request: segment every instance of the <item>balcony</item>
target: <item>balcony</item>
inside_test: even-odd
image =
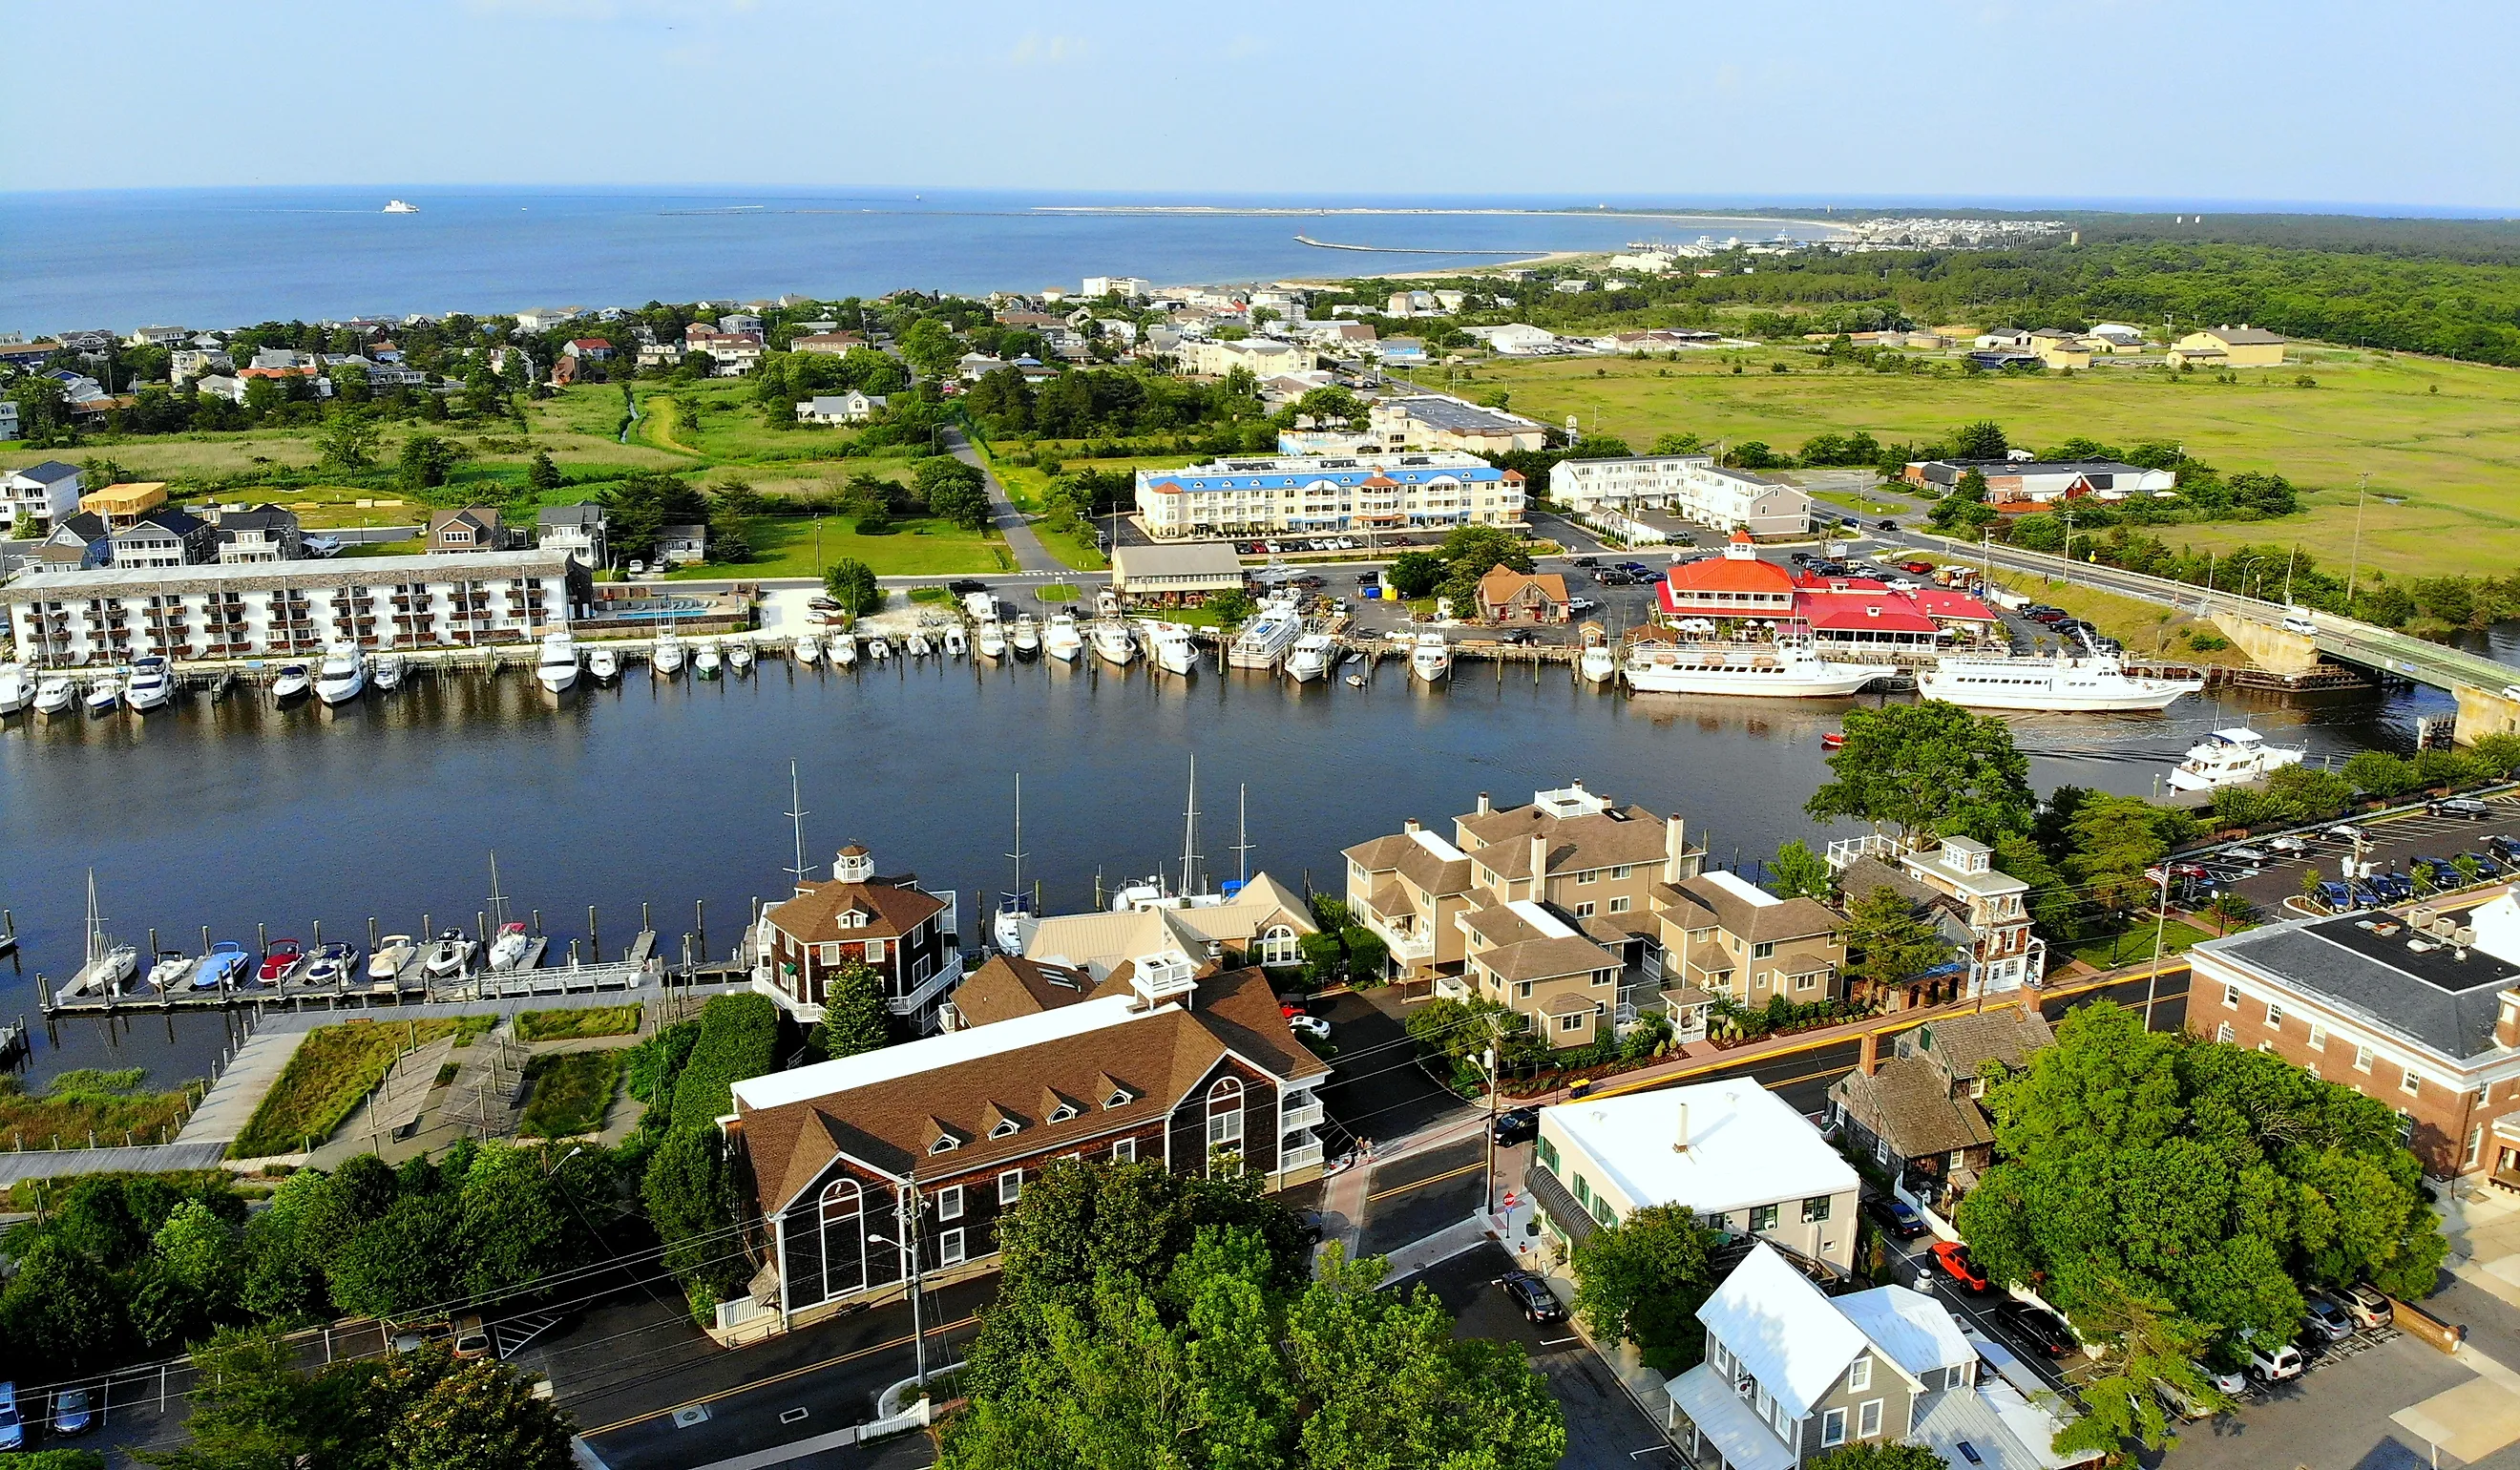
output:
[[[1290,1133],[1297,1130],[1314,1128],[1323,1121],[1325,1115],[1324,1104],[1316,1097],[1300,1105],[1285,1108],[1281,1115],[1282,1130]]]
[[[1324,1158],[1324,1145],[1317,1137],[1303,1142],[1282,1145],[1280,1151],[1279,1169],[1282,1172],[1321,1165]]]

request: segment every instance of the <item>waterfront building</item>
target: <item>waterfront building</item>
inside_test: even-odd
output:
[[[296,513],[267,502],[261,506],[214,509],[209,518],[216,535],[216,558],[222,565],[295,560],[303,555],[303,539]]]
[[[1744,530],[1757,541],[1809,535],[1812,528],[1812,498],[1798,488],[1745,471],[1722,467],[1707,455],[1670,455],[1562,461],[1551,470],[1551,498],[1582,515],[1607,512],[1627,516],[1640,510],[1665,511],[1718,530]]]
[[[1779,620],[1794,615],[1796,586],[1792,575],[1782,566],[1759,557],[1748,531],[1735,529],[1723,556],[1671,565],[1657,589],[1657,610],[1664,621],[1736,619]]]
[[[1185,468],[1136,471],[1136,505],[1145,529],[1157,540],[1219,536],[1442,528],[1473,523],[1515,527],[1523,524],[1523,477],[1515,470],[1501,470],[1473,454],[1441,452],[1375,457],[1291,456],[1220,460]]]
[[[537,543],[540,548],[564,554],[591,571],[608,565],[607,534],[608,522],[606,508],[599,503],[583,502],[571,506],[542,507],[537,512]]]
[[[1123,971],[1133,956],[1178,949],[1206,968],[1251,965],[1286,966],[1301,962],[1301,937],[1319,931],[1302,898],[1263,871],[1222,895],[1138,897],[1154,883],[1122,894],[1131,907],[1067,915],[1022,916],[1016,923],[1020,954],[1026,959],[1079,970],[1099,984]]]
[[[235,564],[42,570],[22,575],[0,589],[18,648],[50,664],[117,663],[150,653],[191,660],[312,654],[338,644],[408,649],[476,646],[534,638],[565,623],[571,572],[565,556],[535,551],[444,556],[405,556]]]
[[[79,510],[84,480],[80,468],[63,462],[50,460],[0,474],[0,527],[14,533],[24,519],[46,529]]]
[[[962,978],[957,895],[931,893],[918,884],[915,874],[878,877],[870,850],[854,842],[838,852],[830,881],[800,881],[789,900],[763,906],[754,934],[752,986],[808,1025],[823,1019],[832,973],[848,964],[863,964],[878,974],[887,1008],[914,1035],[934,1031],[941,1001]]]
[[[1479,617],[1490,622],[1562,623],[1570,616],[1570,602],[1563,576],[1557,573],[1524,574],[1500,563],[1483,576],[1475,589]]]
[[[1110,585],[1124,598],[1133,601],[1172,604],[1200,601],[1213,593],[1242,589],[1245,579],[1241,560],[1231,542],[1201,541],[1161,545],[1128,544],[1113,549]]]
[[[1247,1169],[1276,1190],[1319,1178],[1322,1162],[1320,1087],[1329,1070],[1288,1032],[1266,975],[1252,967],[1196,977],[1189,958],[1172,950],[1137,958],[1108,993],[841,1059],[735,1083],[727,1134],[748,1166],[750,1210],[767,1235],[781,1326],[816,1319],[851,1298],[903,1283],[905,1224],[922,1276],[951,1278],[988,1269],[997,1250],[996,1223],[1048,1169],[1062,1161],[1157,1163],[1180,1175]]]
[[[1701,1011],[1718,997],[1754,1010],[1778,998],[1800,1004],[1843,999],[1844,916],[1808,896],[1782,900],[1732,872],[1717,870],[1652,886],[1649,905],[1657,929],[1647,965],[1672,988],[1666,993],[1676,1010],[1683,1004]],[[1687,1040],[1691,1029],[1702,1035],[1702,1020],[1697,1026],[1678,1028]]]

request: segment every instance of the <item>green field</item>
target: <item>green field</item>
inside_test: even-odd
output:
[[[2097,969],[2107,969],[2150,959],[2157,931],[2154,922],[2139,922],[2115,935],[2098,937],[2080,944],[2071,951],[2072,957]],[[2160,926],[2165,955],[2180,954],[2213,936],[2208,932],[2175,918]]]
[[[2168,439],[2223,471],[2274,470],[2306,490],[2304,513],[2274,521],[2159,528],[2171,545],[2298,544],[2324,564],[2343,566],[2354,555],[2358,477],[2371,476],[2360,540],[2360,564],[2401,574],[2506,574],[2520,556],[2520,371],[2350,349],[2300,346],[2297,366],[2241,373],[2238,384],[2216,384],[2209,375],[2171,375],[2114,367],[2074,374],[1933,376],[1811,369],[1812,357],[1785,349],[1713,355],[1672,363],[1552,360],[1483,363],[1458,391],[1476,400],[1506,390],[1510,409],[1552,424],[1576,414],[1586,431],[1617,435],[1642,451],[1662,432],[1690,432],[1735,445],[1756,439],[1787,453],[1822,431],[1867,429],[1886,442],[1933,439],[1969,421],[1995,419],[2014,443],[2043,447],[2079,434],[2117,444]],[[2317,379],[2316,389],[2293,385],[2304,373]]]
[[[636,1004],[526,1011],[517,1017],[516,1029],[518,1040],[529,1043],[535,1042],[581,1039],[634,1034],[640,1025],[641,1007]]]
[[[494,1017],[477,1016],[411,1022],[354,1021],[317,1028],[308,1034],[229,1150],[229,1157],[249,1158],[294,1151],[330,1136],[403,1052],[451,1034],[463,1042],[494,1025]]]
[[[820,578],[830,565],[846,557],[862,560],[881,576],[986,574],[1011,569],[1003,541],[987,532],[967,530],[942,520],[925,518],[897,520],[892,535],[860,536],[847,516],[825,516],[817,517],[762,516],[746,522],[754,559],[741,564],[707,564],[683,568],[668,574],[669,579],[709,580],[800,577]]]
[[[1040,468],[1010,463],[1007,446],[980,446],[981,453],[991,471],[1006,488],[1008,499],[1020,510],[1033,514],[1041,512],[1052,476]],[[1091,533],[1060,532],[1038,520],[1032,527],[1050,555],[1074,571],[1103,571],[1110,565]],[[1044,440],[1038,451],[1059,461],[1061,473],[1089,469],[1127,471],[1139,468],[1173,468],[1196,462],[1196,456],[1185,455],[1085,459],[1063,458],[1061,444]]]
[[[619,1083],[622,1053],[615,1049],[557,1053],[536,1057],[527,1064],[526,1075],[532,1086],[518,1125],[519,1137],[563,1138],[599,1131]]]
[[[2094,625],[2101,633],[2120,642],[2131,658],[2156,657],[2182,663],[2252,667],[2250,659],[2235,646],[2204,650],[2192,646],[2185,634],[2222,637],[2210,618],[2193,617],[2150,602],[2075,584],[2060,583],[2035,574],[1997,568],[1992,579],[1999,585],[2060,608]]]

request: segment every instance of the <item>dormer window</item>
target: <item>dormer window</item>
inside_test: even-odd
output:
[[[1054,1124],[1068,1121],[1078,1115],[1078,1110],[1069,1104],[1063,1102],[1048,1114],[1047,1121]]]
[[[1012,1136],[1020,1131],[1020,1125],[1010,1117],[1002,1120],[990,1130],[990,1138],[1001,1138]]]
[[[959,1146],[959,1139],[950,1135],[939,1135],[929,1145],[928,1152],[932,1155],[954,1150]]]

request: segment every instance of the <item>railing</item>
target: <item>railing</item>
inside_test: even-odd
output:
[[[1324,1157],[1324,1145],[1318,1140],[1303,1144],[1282,1147],[1280,1154],[1279,1167],[1282,1172],[1320,1164]]]
[[[1324,1120],[1325,1110],[1322,1102],[1316,1099],[1307,1103],[1286,1109],[1282,1113],[1281,1124],[1282,1130],[1289,1131],[1317,1126]]]

